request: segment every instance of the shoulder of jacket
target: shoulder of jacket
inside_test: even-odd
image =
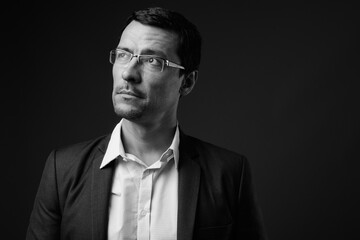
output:
[[[96,151],[105,151],[110,138],[110,134],[108,134],[93,139],[64,146],[54,149],[52,153],[58,165],[67,165],[69,166],[78,163],[83,162],[88,159],[90,155],[91,155]]]
[[[240,159],[245,160],[246,158],[244,155],[234,151],[226,148],[195,137],[186,135],[186,141],[188,141],[195,149],[200,155],[207,154],[208,154],[215,157],[223,159]],[[181,140],[180,143],[181,145]]]

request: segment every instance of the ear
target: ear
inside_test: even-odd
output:
[[[195,85],[196,82],[198,77],[198,71],[196,70],[190,73],[186,76],[184,78],[182,81],[181,88],[180,86],[179,92],[181,96],[185,96],[190,93]]]

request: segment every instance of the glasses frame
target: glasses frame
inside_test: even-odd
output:
[[[110,51],[110,53],[109,60],[111,64],[115,64],[116,59],[113,63],[112,60],[112,54],[114,54],[116,55],[119,51],[124,52],[130,55],[130,59],[129,60],[126,64],[128,64],[135,56],[137,59],[137,63],[140,63],[140,58],[143,57],[151,57],[158,58],[162,60],[163,60],[164,64],[163,64],[160,72],[163,72],[165,66],[184,70],[186,69],[182,66],[176,63],[170,61],[162,57],[155,55],[148,55],[134,54],[120,48],[116,48]]]

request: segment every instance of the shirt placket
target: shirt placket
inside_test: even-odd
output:
[[[150,214],[151,198],[153,179],[152,174],[153,176],[153,170],[151,169],[146,169],[143,173],[140,182],[139,194],[138,207],[138,218],[137,239],[140,240],[149,240],[150,238]]]

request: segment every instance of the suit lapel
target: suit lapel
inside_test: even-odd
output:
[[[108,215],[109,207],[109,199],[111,190],[113,173],[114,172],[113,161],[106,166],[100,170],[101,161],[102,162],[107,145],[109,141],[109,137],[99,144],[99,149],[95,150],[92,169],[92,187],[91,194],[92,216],[92,233],[93,239],[101,239],[106,240],[107,238]]]
[[[178,240],[187,240],[192,239],[195,221],[197,203],[200,181],[200,167],[196,161],[197,154],[192,144],[190,139],[181,133],[180,138],[180,158],[178,171],[179,171],[178,201],[178,225],[177,232]]]

